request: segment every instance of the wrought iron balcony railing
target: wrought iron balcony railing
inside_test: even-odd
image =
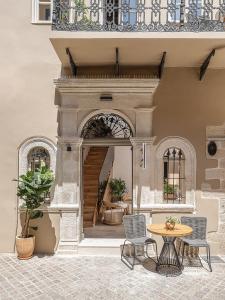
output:
[[[158,32],[158,31],[173,32],[185,31],[190,32],[219,31],[225,31],[225,0],[53,0],[54,4],[53,9],[53,30],[70,31],[135,31]]]

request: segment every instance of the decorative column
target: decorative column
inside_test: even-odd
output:
[[[57,170],[56,181],[55,194],[54,199],[51,205],[56,208],[60,211],[60,240],[58,248],[58,252],[68,253],[76,251],[80,236],[80,188],[81,180],[80,176],[81,172],[81,167],[80,163],[81,159],[81,147],[83,139],[79,138],[64,138],[58,137],[58,153],[56,166]]]
[[[130,139],[133,147],[133,202],[134,208],[140,209],[143,205],[147,205],[154,202],[154,191],[150,188],[154,186],[153,185],[154,176],[153,157],[152,153],[153,151],[153,147],[154,137],[136,137]]]

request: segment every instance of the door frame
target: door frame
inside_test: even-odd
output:
[[[80,213],[81,211],[80,218],[80,241],[84,239],[84,235],[83,218],[83,207],[84,203],[83,194],[83,150],[85,146],[99,147],[116,146],[127,146],[131,147],[132,165],[132,170],[131,174],[132,178],[131,177],[132,193],[132,214],[133,212],[133,200],[134,196],[133,193],[133,189],[134,177],[133,179],[134,173],[134,169],[133,162],[134,164],[133,151],[133,146],[130,139],[110,138],[112,139],[102,138],[98,138],[94,139],[83,139],[83,141],[80,150],[81,148],[80,163]]]

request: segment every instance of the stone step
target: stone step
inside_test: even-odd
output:
[[[84,178],[86,175],[90,176],[88,175],[97,176],[98,179],[100,172],[101,171],[94,169],[87,169],[89,170],[84,170],[84,174],[83,172]]]
[[[98,180],[93,181],[89,180],[84,180],[84,187],[90,187],[94,186],[94,187],[98,188],[98,183],[99,185]]]
[[[83,239],[78,245],[78,254],[83,255],[104,256],[115,256],[119,257],[120,255],[120,245],[122,245],[124,241],[124,239],[104,239],[92,238],[94,239],[88,238]]]

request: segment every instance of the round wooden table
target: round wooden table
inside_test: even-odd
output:
[[[176,275],[181,274],[183,266],[180,262],[176,249],[175,245],[175,241],[177,237],[181,237],[189,235],[193,232],[192,228],[186,225],[180,224],[176,224],[174,229],[170,230],[166,229],[165,224],[152,224],[147,226],[147,230],[154,234],[162,236],[164,242],[158,261],[157,266],[157,270],[159,273],[167,275],[167,276],[172,275]]]

